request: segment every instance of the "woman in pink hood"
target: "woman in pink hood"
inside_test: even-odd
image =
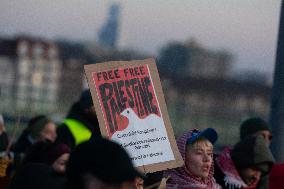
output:
[[[217,189],[222,189],[215,181],[213,176],[214,172],[213,159],[213,145],[216,141],[218,137],[216,132],[213,128],[208,128],[202,131],[195,129],[185,133],[177,140],[177,144],[180,152],[185,163],[184,167],[181,167],[165,171],[164,176],[169,178],[167,182],[166,188],[169,189]]]

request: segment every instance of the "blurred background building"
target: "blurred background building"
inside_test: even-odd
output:
[[[57,107],[55,105],[58,99],[59,81],[61,73],[60,71],[62,64],[59,59],[57,46],[52,42],[40,39],[29,37],[19,37],[12,39],[0,39],[1,59],[1,72],[0,76],[1,90],[1,100],[4,104],[1,104],[1,111],[12,115],[23,114],[30,116],[37,112],[41,112],[45,113],[54,111]]]
[[[63,38],[53,39],[38,37],[32,34],[8,36],[0,36],[0,113],[3,113],[11,127],[19,114],[24,122],[36,114],[47,114],[60,123],[73,102],[77,100],[82,90],[87,87],[83,65],[116,60],[133,60],[154,57],[156,60],[173,128],[177,136],[191,128],[215,127],[219,133],[218,145],[222,146],[236,142],[239,136],[239,125],[246,118],[252,116],[260,116],[267,119],[270,109],[271,83],[263,73],[255,71],[234,72],[234,66],[237,55],[228,49],[220,50],[201,43],[198,38],[190,37],[186,40],[171,40],[162,46],[157,54],[152,54],[133,48],[122,48],[117,45],[120,38],[120,31],[122,16],[121,4],[115,3],[110,5],[108,13],[103,24],[97,33],[98,39],[94,39],[78,41]]]

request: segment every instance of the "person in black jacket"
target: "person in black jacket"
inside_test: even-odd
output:
[[[265,140],[263,136],[249,136],[236,144],[232,149],[228,147],[221,153],[215,158],[215,169],[214,177],[217,183],[221,185],[225,189],[247,189],[245,188],[254,189],[259,188],[262,183],[260,182],[261,178],[269,173],[275,161],[271,152],[267,145]]]
[[[73,104],[67,116],[64,121],[57,129],[57,135],[58,135],[57,139],[58,141],[67,145],[72,149],[79,144],[90,139],[91,135],[93,138],[101,137],[99,126],[93,103],[89,89],[83,91],[81,95],[79,100]]]
[[[51,167],[45,164],[37,163],[29,163],[20,168],[13,177],[9,185],[8,189],[49,189],[51,188],[49,182],[50,184],[51,172]]]
[[[259,135],[264,137],[266,141],[266,142],[269,146],[271,142],[273,137],[270,127],[269,123],[265,120],[259,117],[252,117],[245,120],[241,123],[240,130],[240,138],[241,140],[249,136],[255,136]],[[259,186],[257,189],[267,189],[269,184],[269,177],[268,175],[261,178]]]
[[[49,169],[48,174],[47,180],[43,180],[43,182],[47,182],[52,189],[62,189],[65,184],[67,180],[65,176],[65,173],[66,165],[69,159],[70,152],[71,152],[70,148],[66,145],[62,143],[52,143],[48,141],[42,141],[36,143],[32,145],[28,152],[27,152],[23,161],[21,165],[16,173],[16,176],[18,171],[20,172],[19,175],[27,173],[25,172],[21,173],[21,170],[24,170],[27,165],[34,164],[41,164],[48,165],[47,169]],[[13,182],[18,183],[19,181],[14,180]]]

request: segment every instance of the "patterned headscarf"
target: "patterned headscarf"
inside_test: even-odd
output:
[[[236,168],[230,154],[232,150],[232,148],[228,147],[226,147],[223,151],[216,159],[216,163],[217,165],[221,170],[225,176],[224,177],[225,186],[232,189],[241,189],[239,188],[246,189],[255,189],[259,180],[257,180],[249,186],[243,181]]]
[[[202,180],[194,175],[187,169],[185,165],[182,167],[177,168],[165,171],[164,176],[166,177],[170,177],[168,181],[167,182],[167,189],[217,189],[221,189],[221,188],[216,182],[213,176],[214,172],[214,166],[212,161],[212,164],[210,168],[208,177],[206,179],[202,179]],[[192,129],[181,136],[177,141],[177,145],[184,161],[185,161],[186,147],[186,143],[188,139],[192,136]]]

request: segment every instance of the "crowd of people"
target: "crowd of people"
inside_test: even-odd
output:
[[[276,163],[269,147],[272,137],[269,125],[266,121],[260,118],[249,118],[240,125],[240,139],[237,143],[227,147],[218,153],[214,151],[214,145],[218,138],[218,133],[212,128],[207,128],[203,130],[191,129],[176,140],[179,152],[184,160],[184,166],[153,173],[143,174],[134,166],[127,152],[120,145],[101,136],[99,126],[89,89],[85,90],[71,108],[65,119],[58,125],[45,115],[39,115],[32,118],[10,149],[9,138],[5,130],[4,118],[0,114],[0,189],[39,189],[43,188],[62,189],[147,189],[155,188],[160,189],[250,189],[276,189],[284,186],[284,164]]]

